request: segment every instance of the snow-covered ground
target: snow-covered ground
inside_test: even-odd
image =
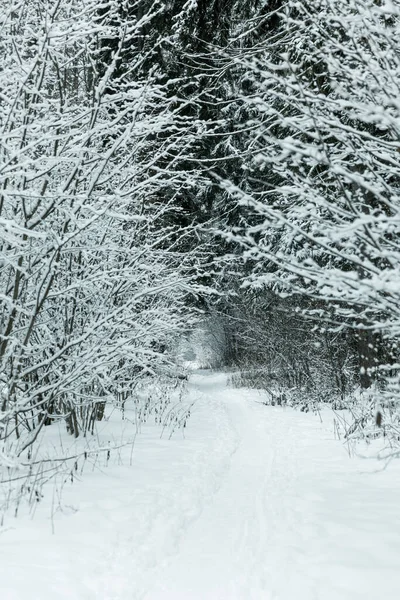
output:
[[[160,427],[146,426],[137,438],[131,459],[131,448],[125,447],[106,467],[99,462],[93,472],[86,470],[79,483],[65,485],[59,502],[57,486],[38,505],[33,519],[23,514],[16,519],[8,518],[0,532],[0,600],[369,600],[397,600],[400,596],[400,463],[393,461],[386,467],[377,461],[347,456],[346,448],[334,438],[332,418],[324,415],[322,424],[318,416],[264,405],[258,392],[226,388],[226,375],[200,371],[192,376],[189,387],[190,401],[197,399],[184,439],[179,433],[170,440],[160,437]]]

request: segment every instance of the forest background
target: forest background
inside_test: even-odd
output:
[[[400,307],[399,185],[400,117],[400,4],[390,0],[316,0],[311,4],[288,0],[192,0],[184,1],[4,0],[0,20],[0,188],[0,460],[3,482],[17,481],[29,491],[58,470],[53,462],[44,474],[38,445],[47,426],[62,422],[73,437],[90,436],[110,407],[124,413],[125,402],[135,402],[137,423],[153,415],[162,427],[185,427],[190,411],[173,408],[185,385],[185,365],[178,355],[193,331],[200,327],[213,350],[207,366],[232,369],[233,384],[266,389],[272,404],[289,404],[316,410],[321,402],[351,412],[351,421],[344,432],[348,439],[383,437],[396,454],[399,441],[399,367],[398,346]],[[76,456],[61,462],[72,470]]]

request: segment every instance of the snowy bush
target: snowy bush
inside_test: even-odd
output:
[[[319,330],[349,331],[353,339],[361,387],[370,388],[374,381],[376,411],[369,411],[370,419],[375,419],[378,405],[383,411],[383,421],[397,419],[391,408],[397,401],[399,391],[398,348],[400,296],[398,283],[400,259],[398,243],[399,183],[399,137],[400,47],[399,8],[396,2],[321,0],[311,3],[300,3],[289,0],[265,17],[265,24],[275,17],[275,35],[263,44],[233,52],[228,60],[235,63],[251,93],[241,92],[240,101],[248,108],[247,133],[248,154],[242,162],[246,172],[253,175],[254,185],[239,185],[230,180],[222,183],[246,216],[224,235],[242,245],[245,260],[254,267],[245,277],[248,285],[257,289],[272,289],[281,296],[296,295],[310,298],[303,315],[313,320]]]
[[[70,0],[52,3],[24,0],[18,3],[4,2],[0,19],[2,34],[0,53],[2,62],[0,119],[1,185],[0,208],[0,465],[3,481],[14,477],[9,469],[22,464],[29,470],[29,461],[34,459],[44,426],[61,421],[74,437],[93,434],[96,422],[104,418],[106,404],[118,407],[135,396],[140,380],[157,382],[165,390],[156,397],[162,413],[169,396],[167,380],[177,375],[168,350],[181,331],[190,327],[185,298],[191,286],[187,266],[191,259],[178,252],[167,219],[169,207],[157,200],[166,186],[178,189],[183,179],[168,170],[168,160],[161,142],[157,148],[153,140],[170,131],[170,147],[182,151],[185,140],[180,134],[166,91],[153,72],[143,73],[141,55],[121,72],[121,59],[137,40],[143,23],[152,19],[153,13],[139,15],[133,5],[131,19],[117,21],[111,3],[99,6],[93,0]],[[163,170],[157,168],[157,162],[162,160]]]

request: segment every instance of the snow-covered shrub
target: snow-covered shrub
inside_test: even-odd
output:
[[[359,384],[366,389],[374,385],[375,410],[396,404],[398,413],[399,377],[398,343],[400,316],[400,254],[398,246],[400,198],[399,144],[400,116],[398,99],[400,94],[400,15],[398,3],[389,1],[327,0],[305,3],[288,0],[274,10],[275,34],[263,44],[235,51],[230,58],[248,83],[249,93],[241,92],[240,99],[248,108],[247,145],[250,150],[242,163],[246,172],[253,174],[254,186],[226,180],[223,185],[247,216],[225,235],[241,244],[245,260],[254,267],[246,277],[248,286],[258,289],[272,289],[282,296],[295,295],[309,298],[306,314],[321,329],[351,332],[356,352]],[[393,416],[392,410],[385,410],[382,423]],[[367,410],[369,422],[374,422],[374,411]],[[269,19],[266,13],[261,28]]]
[[[3,480],[13,479],[10,468],[21,466],[29,471],[29,462],[34,459],[45,426],[61,421],[73,436],[91,435],[96,422],[104,417],[106,404],[117,407],[135,395],[140,380],[160,382],[168,399],[168,378],[174,378],[177,372],[168,349],[181,331],[190,326],[185,299],[190,287],[186,263],[189,259],[174,248],[166,218],[169,208],[157,200],[165,186],[178,188],[183,178],[168,172],[168,158],[161,143],[156,147],[154,140],[169,133],[170,151],[183,151],[185,139],[177,129],[169,97],[153,72],[143,73],[140,57],[121,73],[121,59],[127,47],[132,48],[141,34],[141,20],[151,20],[153,13],[125,21],[114,20],[113,3],[101,5],[92,0],[72,0],[50,3],[37,0],[2,3],[0,53],[1,62],[0,145],[1,160],[0,181],[0,467]],[[156,397],[162,406],[164,401],[161,393]],[[157,160],[162,161],[163,169],[157,169]],[[139,15],[139,4],[131,7]]]

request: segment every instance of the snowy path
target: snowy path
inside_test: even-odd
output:
[[[288,409],[264,406],[256,392],[227,389],[225,375],[203,372],[193,375],[189,392],[197,401],[185,439],[158,440],[154,429],[144,430],[135,447],[133,466],[118,465],[102,474],[93,473],[64,491],[63,500],[72,509],[56,515],[56,535],[52,535],[44,508],[32,522],[20,519],[0,536],[0,598],[7,600],[245,600],[398,600],[400,583],[400,465],[392,463],[387,470],[373,460],[349,459],[342,445],[333,439],[332,422]]]

